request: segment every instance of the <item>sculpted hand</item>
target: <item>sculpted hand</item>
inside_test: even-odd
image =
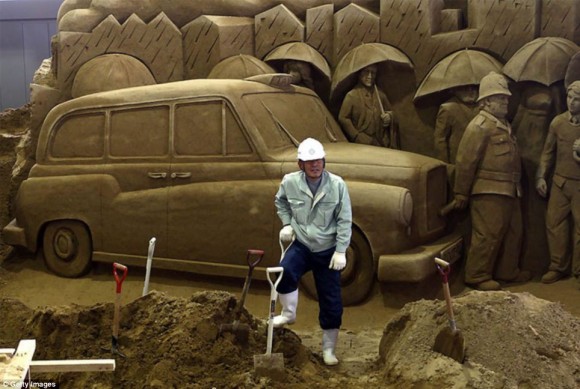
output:
[[[279,235],[279,239],[283,242],[288,243],[286,242],[291,242],[294,236],[294,231],[291,225],[285,225],[280,231]]]
[[[330,264],[329,269],[331,269],[339,271],[343,269],[346,265],[346,257],[345,253],[335,252],[332,257]]]
[[[381,114],[381,118],[383,126],[384,127],[389,127],[392,121],[392,115],[390,111],[389,112],[385,112]]]
[[[547,184],[545,179],[543,178],[537,178],[536,181],[536,189],[540,196],[542,197],[546,197],[547,195]]]
[[[455,209],[460,210],[462,210],[466,208],[468,204],[468,199],[466,196],[462,195],[456,194],[454,198],[455,205]]]

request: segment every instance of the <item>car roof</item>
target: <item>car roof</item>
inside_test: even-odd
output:
[[[152,102],[165,101],[187,98],[218,96],[240,96],[246,93],[285,92],[298,89],[303,92],[311,92],[306,88],[292,86],[291,89],[279,89],[260,82],[253,81],[225,79],[197,79],[159,84],[135,87],[114,90],[87,95],[66,101],[53,108],[47,120],[55,119],[63,114],[81,109],[98,108],[121,106]]]

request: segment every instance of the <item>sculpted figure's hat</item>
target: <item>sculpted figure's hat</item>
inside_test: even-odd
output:
[[[298,147],[297,159],[303,161],[309,161],[314,160],[321,159],[325,157],[325,152],[323,146],[320,142],[312,138],[308,138],[302,141]]]
[[[509,91],[507,79],[502,75],[493,71],[488,74],[482,78],[479,87],[479,96],[476,102],[478,102],[487,97],[500,94],[510,96],[513,94]]]
[[[580,80],[579,80],[571,83],[567,88],[567,93],[571,93],[571,92],[576,95],[580,95]]]

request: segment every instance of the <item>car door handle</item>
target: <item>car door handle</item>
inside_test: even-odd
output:
[[[187,178],[191,177],[191,172],[181,172],[177,173],[175,172],[171,174],[171,178]]]
[[[166,178],[167,177],[167,173],[165,172],[148,172],[148,177],[156,179]]]

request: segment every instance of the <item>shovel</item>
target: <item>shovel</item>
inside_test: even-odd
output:
[[[112,335],[112,353],[117,354],[126,359],[126,356],[119,349],[118,339],[120,318],[120,308],[122,285],[127,276],[128,268],[124,265],[115,262],[113,265],[113,273],[116,283],[116,296],[114,309],[114,313]],[[120,278],[116,270],[121,270],[123,273]]]
[[[446,302],[449,327],[446,327],[440,331],[435,340],[433,351],[440,353],[453,359],[460,363],[463,363],[465,358],[465,344],[463,335],[457,328],[452,307],[451,297],[449,288],[448,279],[450,271],[450,264],[447,262],[439,258],[435,258],[437,268],[442,277],[443,285],[443,290]]]
[[[267,347],[266,354],[260,355],[254,355],[254,366],[255,374],[259,377],[266,377],[278,381],[285,379],[286,373],[284,367],[284,359],[282,353],[272,353],[273,333],[273,318],[275,313],[277,294],[276,289],[282,278],[283,272],[284,271],[283,267],[266,267],[267,278],[271,288],[269,314],[267,340]],[[271,273],[280,273],[275,282],[273,284],[271,277]]]
[[[239,322],[242,310],[244,306],[245,299],[250,286],[253,270],[261,261],[264,254],[264,250],[258,250],[248,249],[246,258],[249,268],[245,281],[241,297],[237,304],[234,315],[234,320],[232,324],[220,324],[218,336],[226,332],[230,332],[234,334],[237,340],[243,343],[247,343],[249,335],[250,328],[248,324],[240,324]]]
[[[146,265],[146,273],[142,295],[143,296],[145,296],[148,292],[150,276],[151,269],[152,263],[153,255],[155,248],[156,238],[154,237],[149,240],[148,255]]]

